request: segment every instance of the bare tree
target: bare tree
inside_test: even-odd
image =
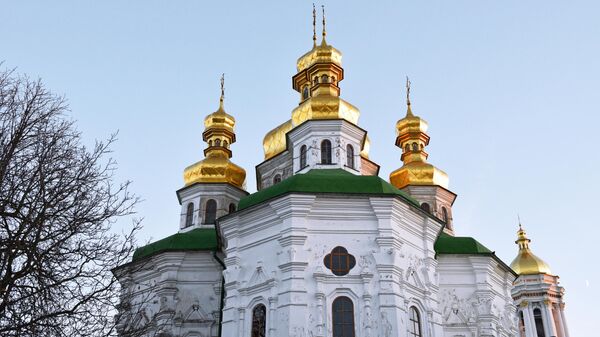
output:
[[[117,282],[110,271],[117,266],[126,263],[134,249],[134,235],[140,227],[139,221],[133,221],[132,230],[118,235],[112,228],[116,220],[131,215],[138,199],[128,191],[129,182],[114,184],[115,162],[109,158],[111,145],[115,140],[114,136],[89,148],[83,145],[81,135],[76,129],[73,121],[66,117],[67,106],[63,98],[52,94],[39,80],[35,81],[10,71],[0,71],[0,336],[97,336],[114,334],[113,310],[119,299]]]

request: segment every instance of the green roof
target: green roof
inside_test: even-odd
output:
[[[342,169],[313,169],[304,174],[296,174],[272,186],[242,198],[239,203],[238,209],[242,210],[274,198],[289,193],[320,193],[368,195],[395,195],[400,196],[419,208],[419,203],[407,194],[377,176],[367,176],[355,175]]]
[[[216,230],[213,228],[204,228],[200,229],[196,229],[183,233],[178,233],[136,249],[133,255],[132,261],[136,261],[160,252],[169,251],[197,250],[200,251],[216,251],[218,247]]]
[[[488,255],[492,254],[493,252],[473,238],[471,237],[455,237],[442,232],[436,241],[434,245],[434,249],[437,254],[471,254],[475,255],[479,254]]]

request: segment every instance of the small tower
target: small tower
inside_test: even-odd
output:
[[[340,97],[340,83],[344,78],[344,70],[342,66],[342,52],[326,42],[325,17],[323,12],[323,30],[321,43],[317,43],[315,23],[316,13],[313,8],[313,47],[296,61],[297,72],[292,78],[292,88],[299,93],[299,105],[293,109],[290,120],[286,121],[267,133],[262,141],[266,160],[256,167],[258,191],[270,187],[296,174],[302,174],[314,169],[340,169],[356,175],[377,175],[380,167],[368,158],[370,142],[366,131],[358,126],[360,110]]]
[[[229,146],[236,141],[234,130],[235,118],[224,111],[224,77],[221,77],[221,94],[219,107],[217,111],[207,116],[204,121],[205,130],[202,135],[207,146],[204,150],[204,159],[184,169],[184,178],[185,186],[176,192],[182,208],[180,226],[180,231],[186,231],[197,227],[213,226],[216,219],[236,210],[239,199],[249,193],[244,190],[246,171],[229,160],[233,156]]]
[[[548,265],[540,258],[533,254],[529,246],[530,241],[520,223],[515,243],[519,246],[519,253],[510,266],[519,276],[515,281],[512,291],[512,296],[518,308],[519,330],[519,337],[569,337],[564,311],[565,304],[563,300],[565,289],[559,285],[559,277],[552,274]]]
[[[448,177],[446,173],[427,162],[428,154],[424,151],[429,142],[430,138],[427,133],[428,125],[426,121],[419,117],[414,115],[411,108],[410,95],[410,82],[407,77],[406,87],[407,91],[407,111],[406,116],[398,121],[396,125],[397,138],[395,144],[402,149],[402,156],[403,166],[390,174],[390,181],[392,185],[408,193],[420,202],[422,208],[446,223],[445,231],[453,235],[452,218],[452,205],[457,195],[448,190]]]

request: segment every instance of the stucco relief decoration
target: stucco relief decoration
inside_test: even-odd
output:
[[[476,318],[476,313],[474,307],[469,299],[459,299],[454,289],[450,290],[444,290],[441,294],[442,318],[445,323],[459,323],[466,324],[475,322]]]
[[[176,322],[200,322],[209,321],[210,319],[206,312],[201,308],[200,300],[198,296],[192,293],[184,291],[185,292],[178,293],[175,299],[177,301],[176,306],[176,313],[174,318]]]
[[[348,253],[348,251],[343,247],[339,246],[334,248],[331,252],[324,257],[324,264],[327,268],[331,270],[334,275],[338,276],[342,276],[348,274],[351,269],[356,265],[356,260],[354,256]]]

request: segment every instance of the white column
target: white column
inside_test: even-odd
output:
[[[532,313],[530,312],[530,308],[531,307],[527,306],[522,309],[523,315],[523,319],[525,327],[525,331],[526,337],[537,337],[535,326],[533,323]]]
[[[238,321],[238,336],[245,336],[244,331],[245,326],[244,321],[245,309],[243,308],[238,308],[238,312],[239,316]]]
[[[553,304],[552,309],[552,314],[554,318],[554,320],[557,326],[558,334],[559,332],[559,337],[565,337],[565,332],[560,313],[560,309],[558,304]]]
[[[561,320],[564,330],[564,335],[565,337],[569,337],[568,327],[564,313],[564,304],[561,304],[560,307],[560,314]]]
[[[551,305],[550,303],[546,304],[545,300],[541,309],[544,321],[544,324],[547,332],[546,336],[549,337],[557,337],[557,330],[554,321],[553,317],[551,314]]]

